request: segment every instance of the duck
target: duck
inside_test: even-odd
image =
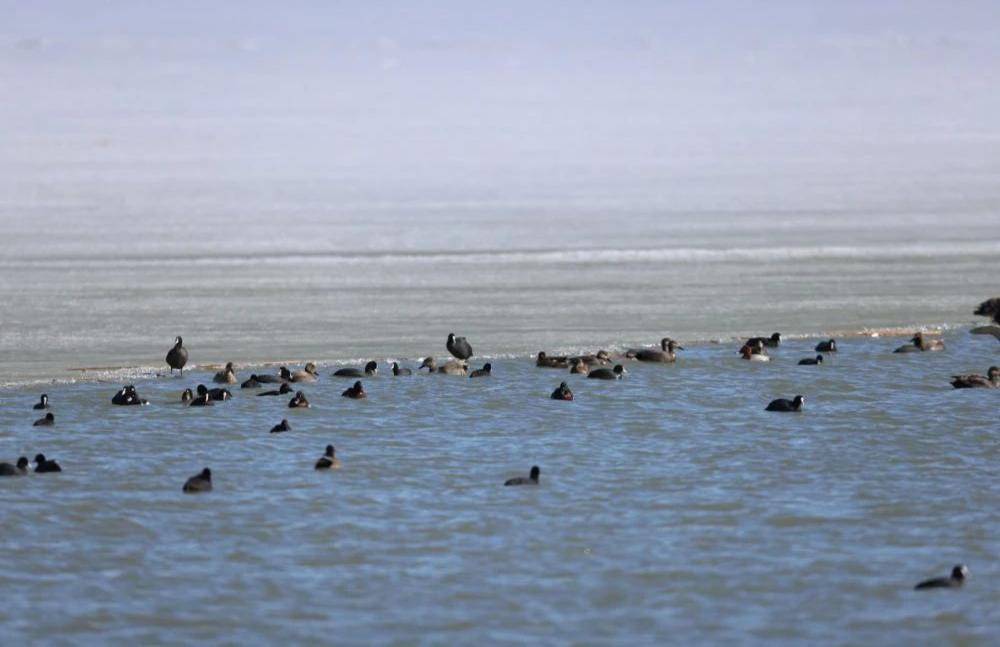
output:
[[[957,389],[964,388],[1000,388],[1000,367],[992,366],[988,369],[986,377],[976,374],[954,375],[951,383],[953,387]]]
[[[769,337],[753,337],[748,340],[747,343],[753,345],[760,345],[766,347],[777,348],[780,344],[781,335],[777,331]]]
[[[291,380],[293,383],[308,382],[314,382],[318,379],[318,375],[316,365],[312,362],[307,362],[302,371],[297,371],[291,374]]]
[[[263,385],[259,380],[257,374],[251,374],[250,378],[245,381],[241,385],[241,389],[259,388]]]
[[[123,406],[136,406],[147,405],[148,401],[139,397],[133,384],[122,387],[112,399],[112,404]]]
[[[192,394],[190,389],[186,389],[186,393],[182,393],[182,402],[185,395],[190,395],[190,399],[186,400],[189,407],[201,407],[214,406],[214,402],[207,390],[201,389],[197,395]]]
[[[186,404],[191,402],[194,398],[194,394],[190,388],[186,388],[182,393],[180,399],[182,403]]]
[[[55,422],[54,413],[49,412],[42,418],[38,419],[34,421],[33,426],[54,426]]]
[[[823,356],[817,354],[815,358],[807,358],[799,360],[798,365],[821,365],[823,362]]]
[[[826,353],[830,353],[837,352],[837,347],[835,339],[828,339],[830,340],[819,342],[815,347],[816,352]]]
[[[363,399],[367,397],[367,395],[363,388],[361,381],[356,381],[351,387],[342,392],[341,396],[353,399]]]
[[[234,367],[232,362],[227,362],[223,371],[218,372],[214,375],[213,380],[214,383],[229,384],[235,384],[239,381],[236,376]]]
[[[549,356],[543,351],[539,351],[536,357],[536,366],[546,368],[555,368],[560,369],[569,367],[569,359],[565,356]]]
[[[492,367],[491,363],[485,363],[482,368],[472,371],[469,376],[471,378],[487,377],[491,376]]]
[[[446,348],[457,360],[469,360],[473,355],[473,349],[465,337],[458,337],[453,333],[449,333],[446,342]]]
[[[917,332],[911,340],[911,343],[898,347],[893,353],[926,352],[943,351],[945,348],[943,340],[938,339],[930,340],[925,339],[922,332]]]
[[[953,567],[950,576],[934,578],[922,581],[915,586],[913,590],[921,590],[937,588],[957,588],[963,586],[966,580],[969,576],[969,569],[963,564],[958,564]]]
[[[165,359],[170,369],[171,375],[174,370],[179,370],[183,376],[183,369],[188,360],[188,351],[184,348],[182,338],[177,335],[174,346],[168,351]]]
[[[280,433],[284,432],[291,431],[291,428],[289,424],[287,419],[283,419],[280,423],[271,428],[269,433]]]
[[[575,374],[587,375],[589,372],[589,365],[580,358],[578,356],[577,358],[573,358],[570,369],[570,373]]]
[[[649,349],[640,349],[631,351],[631,357],[639,361],[648,362],[671,363],[676,361],[676,350],[685,350],[677,342],[669,338],[663,338],[661,341],[661,350]]]
[[[763,362],[769,362],[771,359],[763,348],[758,346],[756,351],[750,344],[745,344],[740,350],[740,352],[742,359],[750,361]]]
[[[315,462],[315,470],[338,469],[341,467],[341,463],[335,454],[335,449],[333,445],[327,445],[324,454]]]
[[[373,361],[368,361],[363,370],[356,368],[343,368],[338,370],[333,373],[333,376],[338,377],[358,378],[359,377],[371,377],[377,375],[377,362]]]
[[[265,396],[275,396],[284,395],[290,393],[292,390],[289,384],[284,383],[276,390],[263,391],[257,394],[258,397]]]
[[[297,391],[288,404],[288,408],[310,408],[310,405],[303,391]]]
[[[29,460],[23,456],[17,459],[16,464],[12,464],[4,462],[0,464],[0,476],[22,476],[28,473]]]
[[[622,379],[627,372],[621,364],[616,364],[612,370],[605,367],[591,370],[587,375],[587,379],[594,379],[611,380]]]
[[[767,411],[790,412],[797,412],[801,411],[805,398],[801,395],[797,395],[791,400],[782,398],[776,399],[770,402],[765,409]]]
[[[444,365],[440,366],[436,365],[436,360],[432,357],[426,357],[419,368],[428,368],[430,373],[437,373],[450,375],[465,376],[468,372],[468,368],[465,363],[454,360],[447,361]]]
[[[268,374],[256,374],[256,381],[262,384],[267,383],[282,383],[291,381],[291,376],[287,368],[283,366],[279,368],[279,373],[277,376]]]
[[[47,460],[43,454],[37,454],[35,458],[35,473],[48,473],[63,472],[61,467],[55,460]]]
[[[559,386],[552,392],[550,399],[556,400],[569,401],[573,401],[573,394],[566,382],[561,382]]]
[[[528,477],[514,477],[504,482],[504,486],[539,485],[540,468],[537,466],[532,466]]]
[[[212,477],[211,470],[206,467],[199,473],[187,479],[183,486],[182,491],[185,493],[194,493],[207,492],[213,490],[212,481]]]
[[[215,388],[209,389],[200,383],[196,389],[197,396],[203,396],[207,395],[210,400],[215,401],[225,401],[232,398],[232,394],[228,389],[222,388]]]
[[[973,334],[991,334],[1000,342],[1000,325],[1000,297],[995,297],[980,303],[974,312],[974,314],[991,318],[993,324],[975,327],[969,331]]]
[[[607,365],[611,364],[612,360],[610,353],[603,349],[594,354],[587,354],[570,358],[570,361],[578,359],[588,365],[588,367],[596,365]]]
[[[45,410],[49,408],[49,399],[47,394],[41,394],[39,402],[34,405],[33,408],[35,410]]]
[[[392,362],[392,372],[394,376],[407,376],[412,375],[412,370],[408,368],[401,368],[397,362]]]

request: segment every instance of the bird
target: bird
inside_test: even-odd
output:
[[[340,460],[335,455],[335,449],[333,445],[327,445],[324,454],[315,462],[315,470],[334,469],[339,469],[341,465]]]
[[[288,404],[288,408],[309,408],[310,405],[305,395],[302,391],[297,391],[293,397]]]
[[[270,433],[280,433],[284,432],[291,431],[291,428],[289,424],[287,419],[283,419],[280,423],[271,428]]]
[[[33,406],[33,410],[44,410],[50,408],[48,403],[49,399],[47,394],[42,394],[40,397],[40,401]]]
[[[0,476],[19,476],[26,475],[28,471],[29,462],[27,458],[22,456],[17,459],[16,464],[12,464],[4,462],[0,464]]]
[[[136,406],[147,405],[148,401],[140,398],[137,394],[135,387],[132,385],[128,385],[121,388],[112,399],[112,404],[123,406]]]
[[[487,377],[491,376],[492,367],[491,363],[485,363],[482,368],[472,371],[469,376],[470,378]]]
[[[611,380],[622,379],[627,372],[621,364],[616,364],[612,370],[605,367],[591,370],[587,375],[587,379],[594,379]]]
[[[49,412],[44,417],[34,421],[33,426],[53,426],[55,423],[54,413]]]
[[[569,359],[564,356],[549,356],[543,351],[539,351],[536,358],[536,366],[546,368],[557,368],[561,369],[569,366]]]
[[[302,371],[297,371],[291,374],[291,381],[296,383],[301,382],[314,382],[318,379],[318,375],[315,363],[311,362],[307,362]]]
[[[342,397],[345,397],[353,399],[364,399],[367,395],[360,380],[356,382],[350,387],[341,393]]]
[[[262,384],[267,383],[280,383],[290,381],[290,374],[286,367],[279,367],[279,375],[261,374],[256,374],[256,381]]]
[[[571,374],[578,374],[587,375],[589,372],[589,365],[580,358],[576,357],[577,358],[573,358],[570,370]]]
[[[814,358],[807,358],[799,360],[798,365],[821,365],[823,362],[823,355],[818,355]]]
[[[189,407],[199,407],[214,406],[214,402],[207,390],[200,384],[199,394],[197,395],[192,394],[190,389],[186,389],[184,393],[182,393],[182,403],[186,395],[190,397],[186,401]]]
[[[255,374],[251,374],[250,378],[245,381],[241,384],[241,389],[256,388],[260,388],[262,383],[258,380],[258,376]]]
[[[50,473],[61,472],[62,470],[61,466],[54,460],[47,460],[43,454],[37,454],[35,458],[35,473]]]
[[[213,382],[225,384],[235,384],[238,382],[232,362],[227,362],[223,371],[217,372],[213,378]]]
[[[263,396],[275,396],[284,395],[291,392],[292,390],[289,384],[284,383],[276,390],[263,391],[257,394],[258,397]]]
[[[363,370],[361,369],[351,367],[339,369],[333,373],[333,376],[340,377],[356,378],[361,377],[370,377],[377,374],[377,362],[373,361],[368,361]]]
[[[805,398],[801,395],[797,395],[791,400],[781,398],[771,401],[767,406],[765,410],[767,411],[790,412],[797,412],[801,411]]]
[[[928,341],[924,337],[922,332],[917,332],[910,341],[912,343],[898,347],[893,353],[923,352],[934,351],[941,351],[945,349],[944,342],[938,339]]]
[[[1000,324],[1000,296],[986,300],[979,304],[974,312],[975,315],[990,317],[995,323]]]
[[[183,344],[182,338],[179,336],[175,338],[175,344],[168,352],[166,356],[166,362],[170,368],[171,375],[174,369],[178,369],[183,375],[183,369],[188,360],[188,353]]]
[[[407,376],[412,375],[412,370],[408,368],[401,368],[397,362],[392,362],[392,372],[394,376]]]
[[[232,394],[228,389],[222,388],[215,388],[209,389],[200,383],[195,390],[199,397],[207,395],[210,400],[217,401],[225,401],[232,398]]]
[[[578,359],[588,365],[588,367],[594,365],[606,365],[611,364],[612,360],[609,352],[605,350],[600,350],[593,354],[587,354],[569,358],[571,362],[576,359]]]
[[[454,333],[449,333],[446,343],[447,350],[456,358],[460,360],[469,360],[473,355],[473,349],[465,337],[456,337]]]
[[[962,587],[969,575],[969,569],[963,564],[958,564],[953,567],[949,576],[929,579],[918,583],[913,589],[920,590],[936,588],[955,588]]]
[[[552,392],[550,398],[554,400],[573,401],[573,395],[566,382],[561,382],[559,386]]]
[[[661,341],[661,350],[649,349],[643,349],[635,350],[633,356],[637,361],[667,363],[671,363],[676,361],[675,350],[685,350],[676,341],[664,337]]]
[[[819,352],[828,353],[837,352],[837,347],[835,339],[831,339],[818,343],[815,347],[815,351]]]
[[[190,493],[207,492],[212,490],[212,477],[211,470],[206,467],[199,473],[187,479],[183,486],[182,491],[186,493]]]
[[[742,359],[750,361],[763,362],[768,362],[772,360],[766,353],[762,346],[754,347],[748,344],[741,347],[740,352]]]
[[[777,348],[780,344],[780,333],[776,332],[769,337],[753,337],[748,340],[747,343],[753,345],[759,344],[766,347]]]
[[[1000,369],[996,366],[992,366],[988,369],[986,377],[976,374],[954,375],[951,383],[954,388],[1000,388]]]
[[[537,466],[532,466],[528,477],[517,477],[509,479],[504,482],[504,486],[539,485],[540,468]]]
[[[447,361],[444,365],[438,366],[434,357],[426,357],[423,361],[418,370],[424,368],[428,368],[429,373],[438,373],[452,375],[465,376],[468,371],[467,365],[463,362],[452,360]]]

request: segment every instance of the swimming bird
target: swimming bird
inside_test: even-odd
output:
[[[54,426],[55,420],[53,413],[49,412],[44,417],[34,421],[33,426]]]
[[[622,379],[627,372],[622,365],[618,364],[612,370],[605,367],[591,370],[587,375],[588,379],[594,379],[611,380]]]
[[[183,486],[182,491],[186,493],[192,493],[207,492],[212,490],[212,477],[211,470],[206,467],[199,473],[187,479]]]
[[[33,410],[44,410],[49,408],[49,399],[47,394],[42,394],[40,397],[40,401],[33,406]]]
[[[214,402],[209,394],[206,390],[200,392],[196,395],[192,394],[190,389],[186,389],[185,393],[182,393],[182,403],[186,394],[191,397],[185,402],[191,407],[199,407],[214,406]]]
[[[797,395],[791,400],[782,398],[771,401],[767,406],[765,410],[767,411],[790,412],[797,412],[801,411],[805,398],[801,395]]]
[[[533,466],[528,477],[517,477],[506,480],[504,486],[539,485],[540,468],[537,466]]]
[[[5,462],[0,463],[0,476],[19,476],[26,475],[28,471],[29,462],[27,458],[22,456],[17,459],[16,464],[13,465]]]
[[[964,388],[1000,388],[1000,369],[996,366],[991,366],[988,370],[986,377],[976,374],[954,375],[951,383],[955,389]]]
[[[911,343],[901,346],[894,350],[894,353],[924,352],[933,351],[941,351],[945,348],[943,340],[938,339],[932,340],[926,340],[921,332],[917,332],[911,340]]]
[[[566,382],[561,382],[559,386],[552,392],[550,398],[554,400],[573,401],[573,394]]]
[[[122,387],[112,399],[112,404],[123,406],[136,406],[147,405],[148,401],[139,397],[133,384]]]
[[[283,419],[280,423],[271,428],[270,433],[280,433],[284,432],[291,431],[291,428],[289,424],[287,419]]]
[[[290,393],[292,390],[289,384],[284,383],[276,390],[263,391],[257,394],[258,397],[263,396],[275,396],[284,395]]]
[[[364,399],[367,395],[364,390],[361,381],[357,381],[350,387],[342,392],[342,397],[345,397],[353,399]]]
[[[963,564],[959,564],[954,566],[949,576],[945,577],[941,577],[925,580],[917,584],[913,589],[918,590],[937,588],[955,588],[962,587],[969,575],[969,569]]]
[[[234,367],[232,362],[227,362],[223,371],[217,372],[213,378],[213,382],[225,384],[236,384],[238,380],[235,373]]]
[[[175,340],[175,344],[168,352],[166,356],[166,362],[170,368],[171,375],[174,369],[180,370],[183,375],[183,368],[186,364],[188,360],[188,352],[183,346],[182,338],[179,335]]]
[[[565,356],[549,356],[543,351],[539,351],[536,358],[536,366],[547,368],[557,368],[561,369],[569,366],[569,359]]]
[[[262,383],[258,380],[258,376],[255,374],[251,374],[250,378],[245,381],[241,384],[241,389],[256,388],[260,388]]]
[[[661,341],[661,350],[649,349],[640,349],[635,351],[633,355],[636,360],[646,362],[672,363],[676,361],[676,350],[685,350],[676,341],[664,337]]]
[[[456,337],[454,333],[449,333],[446,342],[446,348],[454,357],[460,360],[469,360],[473,355],[473,349],[465,337]]]
[[[412,370],[408,368],[401,368],[397,362],[392,362],[392,371],[394,376],[408,376],[412,374]]]
[[[62,470],[61,466],[54,460],[47,460],[43,454],[37,454],[34,461],[36,465],[35,469],[35,473],[50,473],[61,472]]]
[[[569,358],[571,361],[578,359],[588,365],[588,367],[596,365],[607,365],[611,364],[612,360],[609,352],[603,349],[594,354],[587,354]]]
[[[194,398],[193,392],[190,388],[186,388],[182,393],[180,398],[182,403],[186,404],[192,401]]]
[[[340,461],[335,455],[335,449],[333,445],[327,445],[324,454],[317,461],[315,465],[315,470],[334,469],[339,469],[341,465]]]
[[[287,368],[283,366],[279,368],[279,373],[277,376],[268,374],[256,374],[256,381],[262,384],[267,383],[281,383],[291,381],[291,376]]]
[[[740,352],[742,359],[750,361],[763,362],[768,362],[772,360],[766,353],[762,346],[758,347],[753,347],[746,343],[740,350]]]
[[[343,368],[338,370],[333,373],[334,376],[339,377],[357,378],[358,377],[370,377],[377,374],[377,362],[373,361],[368,361],[363,370],[356,368]]]
[[[828,353],[837,352],[837,347],[835,339],[831,339],[818,343],[815,347],[815,351],[819,352]]]
[[[208,398],[214,401],[225,401],[232,398],[232,394],[228,389],[222,388],[215,388],[209,389],[200,383],[196,389],[198,396],[208,396]]]
[[[481,369],[476,370],[472,371],[469,376],[470,378],[487,377],[491,376],[492,367],[491,363],[485,363]]]
[[[419,368],[428,368],[430,373],[438,373],[452,375],[465,376],[468,371],[467,365],[463,362],[452,360],[447,361],[444,365],[440,366],[436,365],[436,360],[432,357],[426,357]]]
[[[759,344],[766,347],[777,348],[780,344],[780,333],[776,332],[769,337],[753,337],[748,340],[747,343],[753,345]]]
[[[301,382],[314,382],[318,379],[318,375],[316,365],[312,362],[307,362],[302,371],[297,371],[291,374],[291,381],[296,383]]]
[[[818,355],[814,358],[807,358],[799,360],[798,365],[821,365],[823,362],[823,355]]]
[[[578,374],[587,375],[589,372],[589,365],[580,358],[576,357],[577,358],[573,358],[570,370],[571,374]]]
[[[288,408],[309,408],[310,405],[303,392],[298,390],[288,404]]]

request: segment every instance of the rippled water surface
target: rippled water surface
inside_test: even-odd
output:
[[[136,382],[148,407],[113,407],[109,400],[120,384],[94,381],[48,386],[57,426],[33,429],[38,387],[0,390],[0,458],[42,453],[61,462],[64,473],[0,480],[5,527],[0,539],[4,592],[0,621],[10,635],[40,635],[68,641],[188,642],[200,639],[273,642],[412,643],[542,642],[619,643],[773,642],[883,644],[992,643],[1000,625],[1000,490],[997,415],[1000,391],[951,389],[947,380],[953,372],[983,372],[999,360],[997,341],[958,330],[946,335],[947,352],[892,355],[902,339],[846,339],[823,367],[798,367],[816,340],[784,342],[769,366],[740,361],[732,345],[692,345],[675,366],[630,364],[623,382],[589,380],[518,359],[494,360],[494,377],[480,380],[422,375],[365,379],[369,400],[353,402],[338,395],[352,381],[330,377],[333,366],[322,366],[320,382],[302,386],[314,407],[289,411],[286,397],[265,398],[235,387],[233,401],[202,410],[178,404],[181,389],[211,379],[205,372]],[[947,572],[957,561],[969,564],[973,579],[960,591],[913,592],[915,581]],[[215,491],[195,496],[180,493],[183,480],[207,465],[214,471]],[[803,414],[773,414],[762,410],[770,398],[806,395]],[[335,444],[343,469],[323,474],[311,468],[327,443]],[[525,473],[535,463],[543,469],[540,487],[503,488],[504,479]],[[568,380],[577,400],[557,403],[547,396],[560,380]],[[284,416],[294,428],[287,434],[267,433]]]

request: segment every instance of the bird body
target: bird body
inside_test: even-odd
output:
[[[280,423],[271,428],[270,433],[281,433],[291,431],[291,428],[289,424],[287,419],[283,419]]]
[[[559,386],[552,392],[550,399],[556,400],[569,401],[573,401],[573,395],[566,382],[561,382]]]
[[[456,337],[454,333],[450,333],[446,341],[446,348],[454,357],[460,360],[469,360],[473,355],[473,349],[465,337]]]
[[[969,569],[964,565],[960,564],[954,566],[949,576],[929,579],[919,583],[913,588],[916,590],[921,590],[939,588],[957,588],[963,586],[969,574]]]
[[[335,454],[335,448],[331,445],[327,445],[324,454],[319,458],[315,464],[315,470],[338,469],[341,467],[340,461]]]
[[[232,362],[228,362],[225,367],[224,370],[216,373],[213,378],[213,382],[224,384],[236,384],[238,381]]]
[[[342,397],[353,399],[364,399],[367,395],[360,380],[356,382],[350,387],[342,392]]]
[[[165,359],[170,368],[171,374],[175,369],[180,371],[183,375],[183,369],[188,360],[188,353],[183,344],[182,338],[179,335],[175,340],[175,344],[168,352]]]
[[[804,401],[804,396],[800,395],[796,395],[792,400],[782,398],[771,401],[766,407],[766,411],[791,412],[797,412],[801,411]]]
[[[471,378],[489,377],[491,374],[492,367],[491,363],[485,363],[481,369],[478,369],[472,372],[469,376]]]
[[[54,414],[50,412],[46,414],[46,416],[37,420],[33,424],[33,426],[53,426],[55,422]]]
[[[42,454],[37,454],[35,458],[35,473],[54,473],[62,471],[61,467],[55,460],[49,460]]]
[[[42,394],[40,397],[40,401],[33,406],[33,410],[44,410],[49,408],[49,399],[47,394]]]
[[[818,355],[814,358],[806,358],[798,361],[798,365],[821,365],[823,362],[823,355]]]
[[[517,477],[506,480],[504,486],[539,485],[540,469],[538,466],[533,466],[528,477]]]
[[[976,374],[954,375],[951,383],[954,388],[1000,388],[1000,367],[995,366],[991,366],[988,371],[986,376]]]
[[[207,492],[212,490],[212,476],[209,468],[204,468],[200,473],[193,476],[188,479],[183,486],[182,491],[186,493],[190,493]]]
[[[611,380],[622,379],[626,372],[622,365],[618,364],[612,370],[605,367],[590,370],[586,377],[589,379],[594,379]]]
[[[24,456],[18,458],[15,464],[5,463],[7,462],[0,463],[0,476],[22,476],[28,473],[29,460]]]
[[[407,376],[412,375],[412,370],[408,368],[401,368],[397,362],[392,362],[392,371],[394,376]]]
[[[306,397],[302,391],[297,391],[293,397],[288,404],[288,408],[308,408],[311,406]]]

